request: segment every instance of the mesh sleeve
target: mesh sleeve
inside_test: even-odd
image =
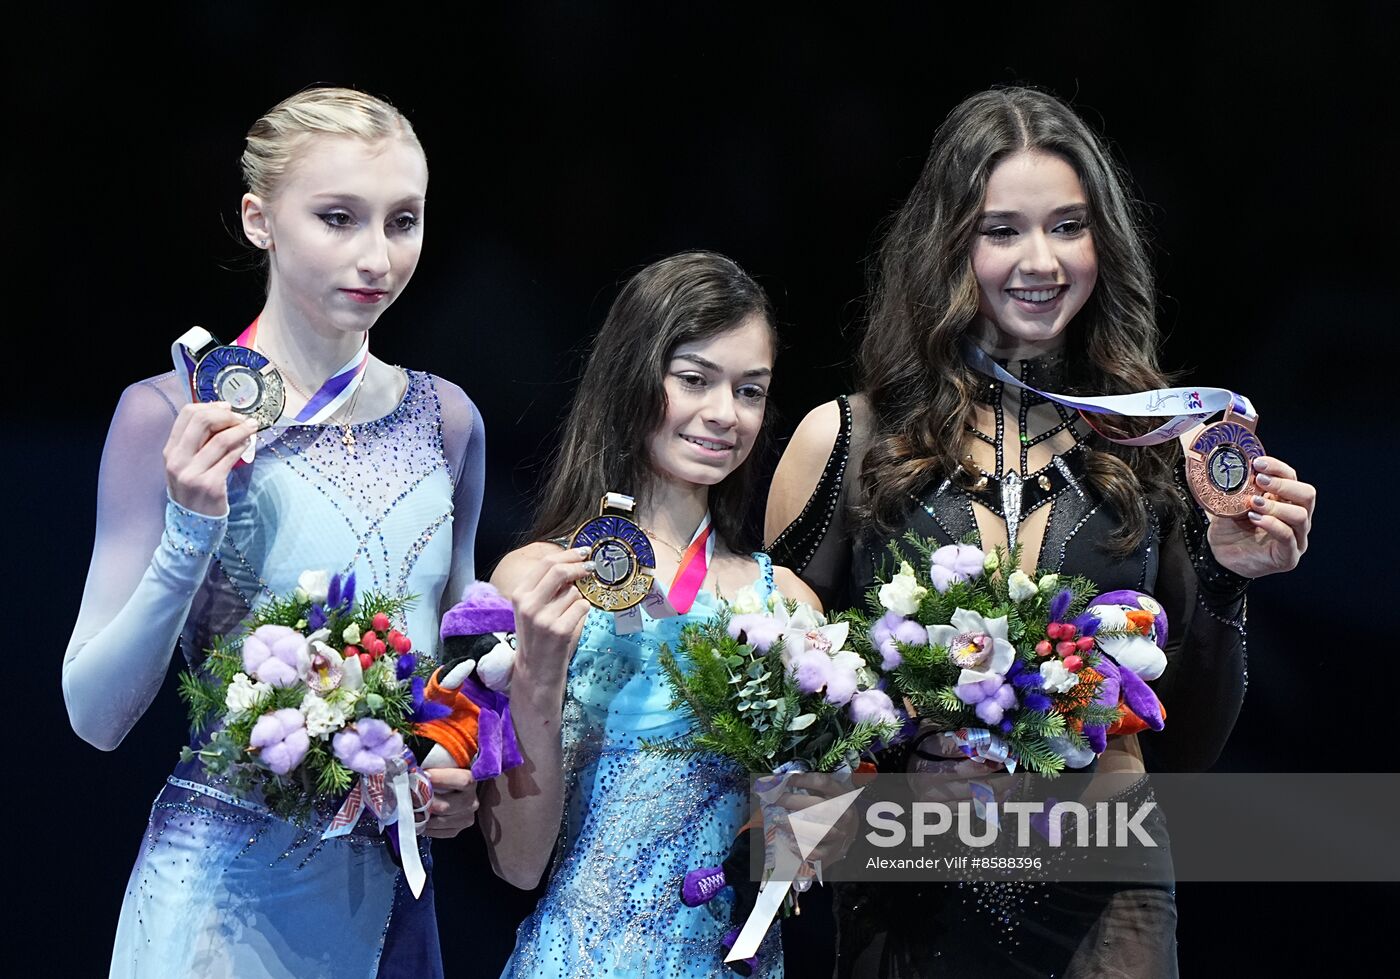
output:
[[[134,384],[123,393],[110,427],[101,462],[94,547],[79,613],[63,662],[62,683],[71,723],[76,733],[99,748],[115,748],[144,713],[158,692],[196,593],[207,574],[226,527],[226,516],[208,517],[184,509],[167,498],[162,451],[175,417],[179,386],[173,375]]]

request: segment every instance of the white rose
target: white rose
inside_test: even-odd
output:
[[[357,622],[351,622],[342,632],[342,638],[345,643],[350,644],[356,644],[360,642],[363,636],[363,632]]]
[[[1052,573],[1044,576],[1040,579],[1038,588],[1042,595],[1049,595],[1057,590],[1059,586],[1059,575]]]
[[[878,595],[879,602],[888,610],[907,617],[915,615],[922,599],[927,593],[927,589],[918,583],[912,568],[907,562],[903,562],[898,573],[887,583],[881,586]]]
[[[1069,671],[1060,659],[1052,658],[1041,663],[1040,668],[1043,689],[1055,693],[1066,693],[1080,682],[1078,675]]]
[[[263,695],[273,688],[267,683],[251,681],[247,674],[240,672],[235,674],[232,681],[226,691],[225,704],[230,714],[240,714],[252,709]]]
[[[1024,571],[1018,570],[1010,575],[1007,580],[1009,596],[1015,602],[1022,602],[1035,596],[1038,592],[1037,587],[1030,577]]]
[[[752,586],[745,586],[737,591],[729,603],[735,615],[744,614],[756,614],[765,611],[764,604]]]
[[[330,579],[330,573],[324,570],[308,570],[299,575],[297,587],[300,591],[305,593],[309,601],[315,604],[325,603],[328,595]]]
[[[305,724],[308,734],[313,737],[321,737],[340,730],[346,723],[347,717],[343,708],[308,691],[299,708],[305,719]]]

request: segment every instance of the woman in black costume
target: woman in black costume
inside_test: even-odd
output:
[[[883,242],[867,330],[859,351],[860,393],[816,408],[798,427],[775,476],[766,519],[773,559],[798,571],[831,609],[862,602],[887,546],[908,531],[949,544],[974,534],[984,548],[1020,544],[1022,568],[1084,575],[1105,591],[1131,587],[1154,595],[1167,609],[1171,632],[1168,669],[1154,686],[1171,715],[1164,732],[1113,737],[1096,770],[1085,799],[1147,795],[1144,771],[1196,771],[1212,766],[1235,723],[1246,686],[1245,595],[1249,579],[1294,568],[1306,546],[1316,492],[1278,458],[1260,459],[1257,495],[1245,517],[1208,519],[1184,490],[1178,447],[1129,448],[1098,437],[1068,408],[976,373],[960,356],[960,343],[969,338],[1030,387],[1082,396],[1133,393],[1168,385],[1157,364],[1152,273],[1125,181],[1096,136],[1066,104],[1035,90],[1011,88],[978,93],[958,106],[939,129],[923,172]],[[912,977],[978,975],[1175,976],[1175,900],[1166,887],[1016,883],[846,886],[837,890],[838,976]]]

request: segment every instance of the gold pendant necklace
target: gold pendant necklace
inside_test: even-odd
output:
[[[647,533],[650,538],[656,540],[672,549],[676,554],[679,562],[684,556],[685,549],[662,537],[652,529],[647,527],[641,528]]]
[[[355,451],[356,440],[351,428],[351,423],[360,391],[363,385],[364,376],[361,375],[350,400],[346,414],[342,419],[343,429],[341,440],[351,458],[355,456]]]

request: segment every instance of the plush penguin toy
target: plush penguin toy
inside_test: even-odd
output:
[[[1085,726],[1084,733],[1095,753],[1105,751],[1107,735],[1136,733],[1145,729],[1162,730],[1167,711],[1145,681],[1159,679],[1166,667],[1167,616],[1161,605],[1150,596],[1134,590],[1126,589],[1106,593],[1095,598],[1076,622],[1083,634],[1093,636],[1104,657],[1097,668],[1105,677],[1097,701],[1108,706],[1118,706],[1119,720],[1107,728]]]
[[[475,582],[467,588],[461,601],[446,613],[441,625],[442,664],[427,685],[424,697],[436,706],[435,717],[418,723],[413,748],[425,767],[469,767],[477,780],[490,779],[522,763],[511,720],[507,693],[515,659],[514,615],[511,603],[487,582]]]

